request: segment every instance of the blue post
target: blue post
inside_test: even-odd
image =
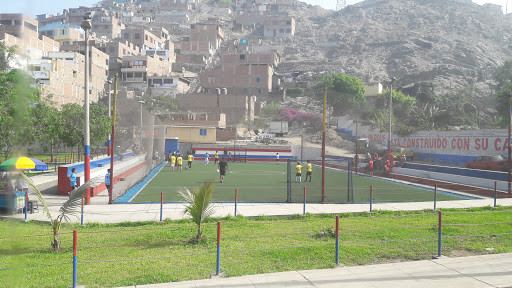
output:
[[[74,288],[77,287],[77,230],[74,230],[73,233],[73,286]]]
[[[306,213],[306,186],[304,186],[304,197],[303,212],[304,217]]]
[[[216,271],[216,275],[219,275],[220,273],[220,251],[221,233],[221,222],[219,221],[216,223],[218,224],[217,227],[217,254]]]
[[[442,251],[442,212],[440,211],[438,211],[438,257],[441,257]]]
[[[25,194],[25,202],[24,200],[25,204],[25,222],[29,221],[27,220],[28,208],[28,191],[26,191]]]
[[[437,183],[435,183],[434,192],[434,210],[436,210],[437,194]]]
[[[370,188],[370,213],[372,213],[373,196],[373,185],[371,185]]]
[[[235,208],[234,215],[236,218],[237,214],[237,203],[238,193],[238,189],[235,189]]]

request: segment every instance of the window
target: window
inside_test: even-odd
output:
[[[67,35],[67,30],[65,29],[61,29],[61,35]]]
[[[93,29],[98,29],[98,25],[93,25]]]
[[[285,29],[279,29],[279,33],[284,33],[285,31]]]
[[[129,39],[129,33],[124,33],[124,39]]]
[[[195,29],[195,25],[192,24],[191,27],[192,30]]]
[[[286,33],[291,33],[291,29],[287,28],[289,29],[286,29]]]
[[[65,41],[61,44],[65,46],[66,45],[70,45],[70,42],[69,41]]]
[[[47,35],[48,37],[53,36],[53,31],[47,31]]]
[[[104,25],[104,29],[108,29],[109,27],[109,25]]]
[[[262,92],[262,90],[261,89],[257,89],[258,94],[261,94]]]
[[[206,136],[207,134],[207,129],[200,129],[200,136]]]
[[[240,60],[245,60],[245,54],[240,54]]]
[[[145,40],[148,40],[148,35],[145,35]]]
[[[140,33],[135,33],[134,38],[136,39],[140,39]]]
[[[257,76],[256,79],[256,83],[262,83],[263,81],[263,77],[259,76]]]
[[[126,55],[126,50],[127,49],[123,48],[123,55]]]
[[[214,83],[215,81],[215,77],[213,76],[208,76],[208,83]]]
[[[286,25],[291,25],[291,21],[289,19],[287,22],[286,20]]]
[[[164,79],[164,84],[173,84],[173,79]]]
[[[42,31],[39,33],[44,36],[46,34],[44,33],[46,32]]]
[[[165,54],[165,51],[157,51],[157,55],[161,56],[165,56],[166,52]]]
[[[117,59],[116,57],[110,57],[109,59],[109,63],[115,63]]]

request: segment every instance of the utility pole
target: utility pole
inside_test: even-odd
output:
[[[89,61],[90,63],[89,54],[89,31],[91,28],[91,21],[92,17],[90,14],[86,14],[82,23],[81,27],[85,32],[85,65],[84,70],[85,74],[84,81],[84,100],[85,120],[84,118],[85,126],[85,135],[84,156],[85,160],[84,165],[84,170],[85,182],[90,181],[90,134],[89,111]],[[90,189],[88,186],[85,198],[85,203],[90,205]]]
[[[322,148],[322,180],[321,193],[322,203],[325,203],[325,196],[326,198],[325,191],[325,156],[326,136],[326,117],[327,97],[327,88],[328,87],[324,86],[324,92],[323,113],[323,127]]]

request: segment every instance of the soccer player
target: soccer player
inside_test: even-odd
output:
[[[306,179],[305,177],[305,182],[307,182],[308,178],[309,175],[309,182],[311,182],[312,170],[312,166],[309,160],[307,162],[307,167],[306,165],[307,170]]]
[[[176,157],[173,153],[172,156],[170,158],[170,163],[173,173],[174,171],[174,169],[176,161]]]
[[[217,164],[219,160],[219,155],[217,150],[214,155],[214,160],[216,165]]]
[[[296,167],[296,181],[294,182],[298,183],[296,182],[300,183],[301,181],[301,170],[303,167],[298,160]]]
[[[279,153],[276,153],[276,164],[279,164],[280,162],[279,157]]]
[[[182,169],[182,163],[183,159],[181,155],[180,154],[177,158],[176,162],[177,161],[178,172],[179,170],[181,173]]]
[[[191,168],[192,162],[194,158],[193,154],[189,154],[188,157],[188,168]]]
[[[224,177],[228,168],[228,164],[224,159],[224,157],[219,161],[218,166],[218,170],[220,174],[220,183],[223,183],[224,179]]]
[[[368,166],[368,169],[369,175],[373,175],[374,166],[373,159],[370,158],[369,162],[367,168]]]
[[[209,163],[209,155],[207,152],[205,155],[205,160],[204,158],[205,162],[205,165],[208,165]]]

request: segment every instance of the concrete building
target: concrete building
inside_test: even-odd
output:
[[[160,7],[164,10],[185,10],[189,11],[195,8],[195,7],[198,2],[198,0],[160,0]]]
[[[41,14],[36,16],[36,20],[38,21],[39,27],[43,27],[49,24],[54,23],[66,23],[68,20],[68,10],[64,9],[62,14],[58,13],[57,15],[45,14]]]
[[[224,34],[219,24],[190,24],[190,37],[189,37],[180,42],[180,54],[198,54],[207,56],[209,55],[213,55],[218,48],[219,48],[221,43],[224,39]]]
[[[121,23],[115,13],[100,7],[84,7],[82,6],[78,8],[73,8],[69,9],[68,18],[68,23],[80,26],[84,19],[87,13],[94,12],[91,23],[92,27],[91,32],[96,34],[96,37],[101,38],[102,36],[108,39],[112,39],[120,37],[122,28],[123,30],[125,25]]]
[[[149,93],[153,96],[170,96],[174,98],[176,97],[176,94],[181,94],[186,93],[190,89],[190,85],[191,81],[187,80],[188,79],[182,77],[178,74],[173,74],[166,76],[149,76],[147,80]]]
[[[365,84],[364,86],[365,92],[364,97],[372,97],[377,96],[377,95],[382,93],[383,89],[383,87],[381,83],[377,83],[373,84]]]
[[[124,40],[134,44],[138,46],[142,49],[165,49],[166,39],[161,37],[161,33],[156,33],[160,35],[153,34],[152,32],[143,28],[127,28],[122,30],[121,35],[122,40]]]
[[[293,16],[267,16],[264,21],[264,37],[267,38],[292,37],[295,33],[295,20]]]
[[[57,23],[52,23],[39,28],[39,35],[48,37],[57,41],[62,45],[71,45],[77,41],[85,41],[85,31],[79,26],[73,25],[66,23],[67,24]]]
[[[191,126],[212,126],[218,128],[226,128],[226,115],[222,113],[218,115],[212,113],[204,112],[196,112],[188,111],[186,112],[180,112],[165,114],[171,119],[162,121],[163,124],[168,125]]]
[[[170,74],[171,68],[171,63],[165,59],[155,56],[139,55],[141,56],[129,56],[123,57],[122,67],[121,69],[122,81],[126,82],[139,83],[147,83],[148,76],[165,76]]]
[[[216,127],[212,126],[175,126],[168,125],[166,128],[165,138],[178,138],[180,143],[216,143]]]
[[[145,55],[151,56],[156,55],[160,57],[165,59],[170,62],[173,63],[176,61],[176,55],[174,51],[174,50],[165,49],[161,48],[162,49],[146,49],[142,51],[142,54]]]
[[[85,56],[76,52],[48,52],[48,56],[41,59],[35,59],[30,61],[30,70],[37,83],[39,84],[43,95],[53,95],[52,101],[57,102],[57,107],[67,103],[75,103],[83,106],[84,96],[84,70]],[[91,61],[89,83],[90,102],[97,102],[105,93],[105,85],[108,75],[108,59],[107,55],[92,47],[91,52]]]

